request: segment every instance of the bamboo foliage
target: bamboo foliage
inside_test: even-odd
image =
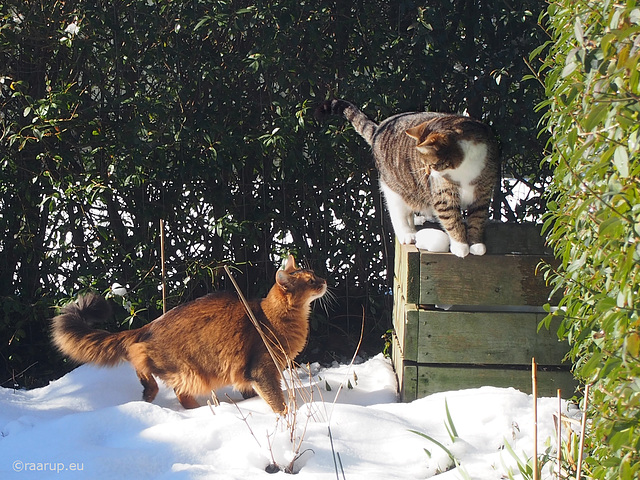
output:
[[[532,53],[532,61],[541,56],[542,64],[538,77],[545,85],[548,97],[539,107],[543,111],[545,131],[550,134],[548,164],[554,168],[554,178],[549,191],[549,212],[545,217],[546,236],[561,264],[558,270],[546,272],[555,289],[564,295],[556,314],[563,316],[559,334],[570,341],[575,374],[592,388],[588,414],[593,423],[586,433],[584,467],[589,478],[606,479],[631,479],[640,476],[640,398],[638,380],[640,376],[640,275],[640,162],[638,141],[640,104],[640,50],[638,46],[640,27],[640,11],[635,2],[587,1],[552,1],[541,21],[550,34],[550,40]]]

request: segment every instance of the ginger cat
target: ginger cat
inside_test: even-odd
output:
[[[61,352],[77,362],[90,363],[105,366],[113,366],[124,360],[131,362],[143,387],[142,399],[152,403],[158,392],[157,377],[173,388],[183,408],[194,408],[200,406],[193,396],[209,394],[213,390],[231,384],[246,396],[259,394],[276,413],[285,413],[286,405],[281,385],[281,371],[286,366],[282,354],[277,357],[280,365],[276,366],[257,330],[251,322],[238,296],[232,292],[217,292],[176,307],[152,322],[138,329],[114,333],[90,328],[87,322],[106,319],[111,313],[108,302],[102,296],[90,294],[64,307],[52,321],[53,342]],[[294,359],[306,345],[309,332],[310,303],[323,296],[327,289],[326,281],[316,276],[311,270],[298,268],[290,254],[284,268],[276,273],[276,282],[264,299],[249,301],[250,307],[266,335],[272,340],[277,341],[290,359]]]

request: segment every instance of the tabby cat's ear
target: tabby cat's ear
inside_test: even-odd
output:
[[[423,134],[426,127],[426,122],[424,122],[424,123],[408,129],[405,133],[409,136],[413,138],[419,143],[421,139]]]
[[[435,132],[428,135],[425,140],[416,147],[420,152],[427,154],[427,153],[438,152],[442,148],[449,144],[449,138],[446,134]]]
[[[290,273],[298,269],[297,265],[296,265],[294,257],[291,255],[289,255],[285,264],[284,269],[285,273]]]

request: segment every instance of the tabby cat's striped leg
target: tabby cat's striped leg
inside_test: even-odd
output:
[[[484,255],[486,252],[486,247],[484,243],[484,230],[489,211],[489,201],[484,199],[480,199],[473,202],[467,209],[467,233],[470,246],[470,253],[474,255]]]
[[[469,253],[469,246],[467,242],[467,233],[460,208],[459,197],[458,193],[452,188],[448,188],[434,193],[434,209],[440,222],[450,238],[450,251],[455,255],[462,258],[466,257]]]

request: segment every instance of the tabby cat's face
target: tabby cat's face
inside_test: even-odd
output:
[[[433,171],[440,172],[455,168],[459,162],[454,163],[451,155],[434,153],[436,154],[424,155],[423,153],[426,168],[429,172]]]
[[[412,128],[406,131],[407,134],[416,140],[416,148],[425,166],[425,170],[429,173],[432,171],[442,172],[446,170],[457,168],[463,160],[463,152],[457,140],[459,133],[455,130],[446,130],[435,132],[429,129],[426,123]]]

